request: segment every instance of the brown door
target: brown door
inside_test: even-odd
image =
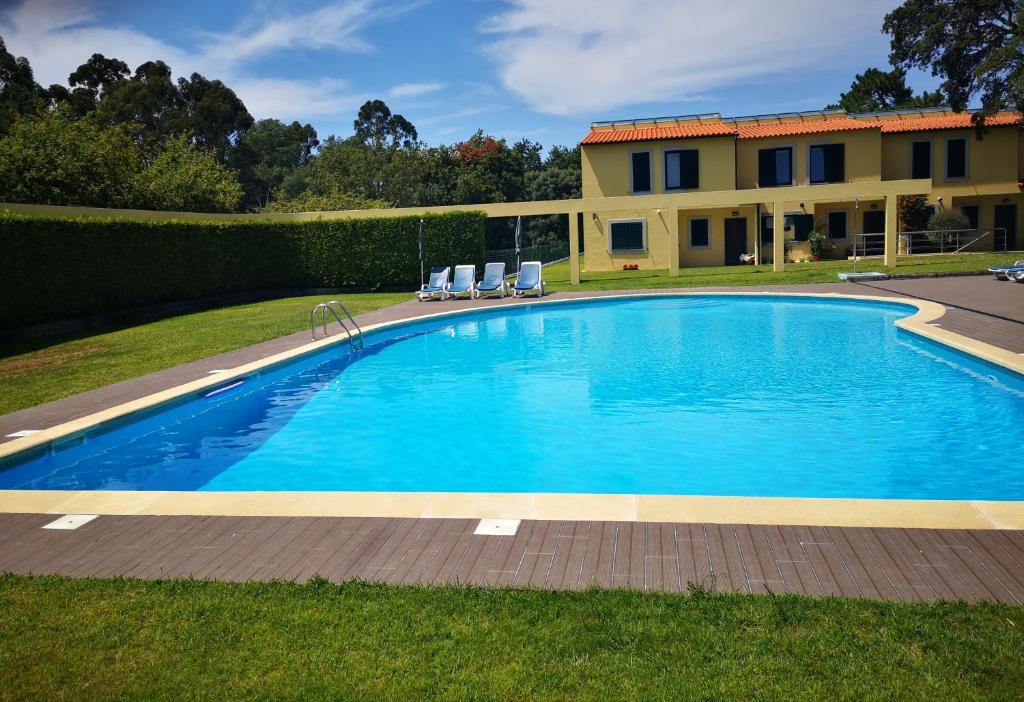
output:
[[[747,221],[745,217],[738,217],[736,218],[727,218],[725,222],[724,239],[724,264],[727,266],[736,265],[740,265],[740,255],[746,253],[747,241]]]
[[[995,206],[994,228],[998,229],[1004,229],[1006,233],[1006,248],[1009,250],[1019,250],[1016,234],[1017,226],[1017,207],[1013,204],[1001,204]],[[997,237],[1001,235],[997,232]]]

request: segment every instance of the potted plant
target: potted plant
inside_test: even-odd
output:
[[[817,231],[812,231],[808,236],[808,242],[811,254],[814,261],[820,261],[825,249],[825,238],[823,234]]]

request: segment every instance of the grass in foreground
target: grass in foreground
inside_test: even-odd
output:
[[[321,296],[293,297],[226,307],[171,317],[134,326],[101,332],[92,331],[57,337],[0,342],[0,415],[13,411],[282,336],[308,328],[310,308],[329,297]],[[354,315],[412,299],[411,293],[368,293],[337,296]]]
[[[679,277],[670,277],[666,269],[651,269],[635,271],[582,272],[580,286],[570,286],[569,281],[569,266],[567,261],[544,268],[544,278],[550,290],[601,290],[685,287],[760,285],[838,282],[837,273],[853,270],[850,261],[824,261],[816,263],[787,264],[783,273],[773,273],[771,265],[709,267],[681,269]],[[857,262],[858,270],[900,274],[976,271],[984,271],[991,266],[1014,262],[1021,257],[1021,252],[1011,253],[981,253],[911,257],[899,258],[895,267],[884,267],[880,258],[871,258]]]
[[[593,590],[581,593],[310,583],[235,584],[185,581],[80,580],[0,575],[0,698],[13,699],[181,699],[711,699],[1018,699],[1024,683],[1024,609],[1015,606],[954,603],[906,604],[837,599],[697,594],[691,596]]]

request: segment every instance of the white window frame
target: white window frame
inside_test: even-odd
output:
[[[648,227],[646,218],[630,218],[626,219],[616,219],[607,221],[607,249],[610,254],[633,253],[646,253],[648,241]],[[614,224],[635,223],[639,221],[642,225],[643,248],[639,249],[614,249],[612,245],[612,229]]]
[[[792,187],[798,184],[798,170],[797,166],[798,150],[796,142],[793,143],[784,143],[764,146],[758,149],[758,165],[760,158],[760,151],[767,150],[786,149],[790,150],[791,179],[789,183],[783,184],[777,184],[773,186],[764,186],[758,181],[758,188]],[[805,180],[809,179],[809,171]]]
[[[653,159],[653,154],[651,149],[643,149],[639,150],[634,150],[630,151],[629,162],[629,195],[638,195],[653,194],[655,191],[655,171]],[[645,152],[648,156],[650,190],[638,191],[634,189],[634,179],[633,158],[635,154],[641,154]]]
[[[693,250],[711,250],[713,247],[713,237],[711,216],[694,216],[687,219],[687,248]],[[702,220],[707,221],[707,228],[708,244],[704,246],[694,246],[692,239],[692,222]]]
[[[851,228],[851,216],[848,209],[833,209],[826,212],[826,223],[828,224],[829,236],[830,239],[836,241],[848,241]],[[846,236],[842,237],[834,237],[832,233],[830,221],[830,215],[839,213],[843,213],[846,217]]]
[[[946,137],[944,141],[943,159],[944,161],[944,181],[958,182],[968,180],[970,176],[969,163],[969,139],[965,136],[959,136],[957,137]],[[960,177],[949,177],[949,160],[948,145],[950,141],[964,140],[964,176]]]
[[[846,182],[846,167],[845,150],[846,142],[831,140],[830,141],[810,142],[807,147],[807,164],[805,184],[814,186],[831,184],[833,185]],[[832,145],[843,145],[844,149],[844,180],[835,182],[830,182],[826,180],[819,183],[811,181],[811,151],[813,147],[824,146],[829,146]]]
[[[935,163],[934,143],[932,139],[912,139],[909,144],[908,179],[913,179],[913,168],[914,146],[919,143],[927,143],[929,146],[929,174],[927,177],[931,179],[934,178],[935,168]]]
[[[700,149],[695,147],[674,146],[672,147],[665,147],[661,149],[660,160],[663,173],[662,187],[661,192],[669,194],[688,192],[696,192],[700,190]],[[684,151],[694,151],[698,153],[698,187],[694,189],[692,188],[668,188],[668,175],[666,165],[666,154],[669,152],[682,152]]]

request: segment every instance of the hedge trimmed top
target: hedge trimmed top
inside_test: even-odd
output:
[[[236,222],[146,221],[111,219],[40,217],[0,212],[0,286],[0,329],[13,329],[46,321],[111,312],[129,308],[244,291],[305,288],[345,288],[367,290],[418,285],[420,276],[417,239],[420,217],[312,220],[297,222],[246,221]],[[426,265],[484,264],[485,216],[481,211],[425,215]]]

